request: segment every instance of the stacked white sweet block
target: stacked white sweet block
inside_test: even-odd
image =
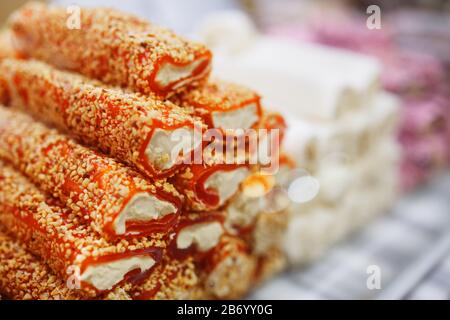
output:
[[[328,247],[368,223],[377,215],[387,212],[397,195],[397,168],[399,156],[399,150],[394,134],[396,125],[397,103],[393,97],[381,92],[371,101],[371,106],[344,116],[343,118],[324,121],[296,120],[296,124],[288,134],[286,139],[287,149],[294,154],[300,167],[304,168],[319,185],[317,194],[312,200],[301,203],[294,202],[308,199],[293,199],[293,209],[284,243],[285,252],[292,263],[299,264],[310,262],[324,253]]]
[[[298,168],[290,172],[284,186],[292,203],[291,218],[284,239],[285,254],[292,264],[305,264],[319,257],[332,245],[381,214],[387,212],[397,195],[399,149],[396,139],[398,112],[398,101],[391,95],[380,89],[380,66],[376,60],[362,55],[311,44],[301,45],[279,39],[258,35],[244,17],[233,14],[217,15],[205,25],[203,35],[212,47],[216,44],[215,73],[225,79],[236,79],[261,93],[264,98],[264,104],[281,113],[287,119],[288,125],[284,146],[287,153],[294,156]],[[236,29],[240,30],[239,37],[229,37]],[[220,42],[219,36],[229,42]]]

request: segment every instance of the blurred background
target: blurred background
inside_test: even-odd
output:
[[[170,28],[181,34],[206,42],[215,53],[213,75],[249,86],[262,94],[265,107],[283,114],[289,126],[284,143],[284,149],[310,177],[295,191],[287,186],[294,208],[283,246],[292,268],[257,290],[249,298],[276,299],[450,299],[450,94],[450,1],[438,0],[395,1],[219,0],[136,0],[120,1],[92,0],[72,1],[58,0],[52,2],[68,5],[115,7],[138,15]],[[1,0],[0,21],[2,25],[10,12],[25,2]],[[298,195],[306,192],[314,193],[307,199]]]

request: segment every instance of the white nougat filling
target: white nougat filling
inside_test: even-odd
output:
[[[197,67],[207,59],[199,59],[185,66],[178,66],[171,63],[165,63],[159,70],[157,74],[155,79],[157,84],[162,87],[165,87],[173,83],[188,77],[191,77],[192,74]]]
[[[126,233],[126,221],[133,221],[148,222],[148,221],[161,218],[169,214],[176,212],[176,208],[172,203],[158,199],[158,198],[147,193],[138,193],[131,199],[114,222],[115,231],[117,235],[122,235]]]
[[[257,103],[252,103],[245,107],[230,111],[222,112],[213,112],[212,115],[213,120],[213,124],[215,128],[226,129],[249,129],[259,120],[258,113]]]
[[[179,233],[177,239],[177,249],[186,249],[195,244],[197,245],[197,249],[203,252],[207,251],[211,249],[217,245],[223,232],[222,225],[218,222],[207,222],[203,223],[200,223],[183,228]]]
[[[134,256],[124,259],[102,263],[87,267],[85,271],[80,276],[80,280],[90,284],[99,290],[109,290],[113,288],[113,286],[120,282],[128,272],[138,269],[142,272],[149,270],[155,263],[155,260],[151,257],[147,255],[142,255],[138,256]]]
[[[215,189],[218,193],[220,199],[219,206],[223,204],[236,193],[238,189],[241,182],[248,176],[249,172],[247,168],[242,167],[235,170],[230,171],[226,171],[220,170],[214,173],[206,180],[204,184],[206,189],[210,188]]]
[[[147,146],[145,153],[148,159],[160,170],[166,170],[171,168],[178,162],[179,158],[195,149],[201,143],[201,139],[195,139],[195,135],[194,130],[184,128],[181,128],[171,131],[160,129],[155,130],[149,143]]]

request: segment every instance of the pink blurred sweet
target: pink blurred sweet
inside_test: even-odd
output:
[[[430,171],[423,168],[408,159],[404,158],[400,165],[399,173],[400,187],[403,192],[407,192],[426,182],[429,178]]]
[[[407,134],[415,135],[419,138],[427,134],[438,133],[443,135],[447,135],[449,131],[450,121],[449,113],[450,109],[449,99],[440,94],[435,94],[433,95],[419,99],[413,99],[407,98],[403,99],[403,110],[401,118],[401,132]]]
[[[410,9],[406,9],[390,13],[385,19],[388,24],[392,26],[393,33],[393,37],[397,45],[407,50],[418,52],[426,53],[437,58],[445,64],[450,72],[450,16],[444,12],[438,11]]]
[[[405,157],[415,163],[419,166],[432,171],[437,171],[445,167],[449,160],[450,154],[450,146],[447,135],[437,133],[436,134],[423,136],[419,139],[415,136],[403,135],[399,138],[403,146],[403,150]]]
[[[313,20],[310,25],[315,36],[316,41],[323,44],[346,49],[363,53],[374,55],[381,54],[393,46],[392,36],[390,29],[386,26],[380,29],[369,29],[366,25],[366,19],[355,15],[348,15],[350,16],[337,20],[327,19]]]
[[[267,30],[269,34],[277,36],[284,36],[301,41],[309,41],[350,50],[354,51],[372,53],[380,51],[385,51],[386,48],[390,48],[393,44],[391,34],[388,28],[376,29],[368,29],[366,26],[366,20],[358,14],[347,14],[342,12],[339,14],[334,13],[332,15],[320,13],[312,14],[307,23],[291,23],[282,25],[272,26]]]
[[[411,95],[416,96],[433,90],[440,86],[445,80],[445,69],[441,62],[430,55],[404,51],[399,50],[386,53],[379,57],[383,64],[384,68],[382,75],[382,82],[385,89],[392,92],[403,95]]]
[[[400,175],[402,190],[404,191],[408,191],[421,184],[426,182],[438,172],[440,172],[446,165],[450,158],[450,146],[448,142],[448,138],[444,135],[435,135],[431,136],[427,136],[421,139],[401,137],[404,155],[402,161],[400,169]]]

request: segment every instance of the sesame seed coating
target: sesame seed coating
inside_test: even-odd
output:
[[[0,61],[7,58],[15,58],[17,55],[12,46],[11,39],[11,34],[9,30],[4,30],[0,32]],[[1,104],[5,104],[9,102],[9,93],[7,87],[7,85],[4,80],[0,79],[0,102]]]
[[[80,28],[71,28],[68,24],[70,16],[64,7],[47,6],[39,3],[28,3],[11,16],[10,25],[17,43],[17,49],[29,56],[54,64],[58,67],[70,69],[92,78],[98,79],[109,84],[126,87],[134,91],[146,94],[153,93],[164,97],[172,93],[175,88],[206,77],[209,73],[211,60],[211,53],[204,45],[184,39],[167,29],[155,25],[131,15],[111,9],[103,8],[82,8],[80,14]],[[158,73],[165,64],[177,67],[194,65],[198,62],[198,66],[193,68],[189,75],[177,81],[162,85],[156,81]]]
[[[47,265],[38,258],[27,252],[21,244],[0,231],[0,293],[12,299],[19,300],[75,300],[82,299],[82,295],[76,290],[70,290],[63,281],[54,274]]]
[[[68,288],[67,283],[60,278],[38,257],[28,252],[22,244],[11,237],[4,232],[0,230],[0,293],[10,299],[19,300],[78,300],[87,299],[80,290]],[[119,287],[101,297],[106,300],[130,300],[131,298],[122,287]]]
[[[15,300],[80,300],[89,298],[81,291],[76,289],[69,289],[67,283],[60,278],[38,257],[28,252],[22,244],[0,230],[0,294]],[[112,291],[99,297],[102,299],[109,300],[154,299],[192,299],[194,289],[197,290],[199,285],[197,276],[195,272],[195,266],[192,259],[187,259],[183,261],[169,260],[157,265],[148,278],[141,284],[134,287],[129,284],[120,285]]]
[[[27,250],[43,259],[55,273],[65,280],[70,280],[69,270],[76,268],[82,273],[87,267],[110,261],[116,261],[138,255],[150,255],[156,262],[160,261],[162,251],[166,245],[166,240],[163,234],[155,234],[150,237],[146,237],[130,239],[121,239],[114,242],[110,242],[96,233],[90,225],[84,224],[79,219],[70,209],[60,206],[57,200],[46,195],[11,167],[0,161],[0,222],[15,238],[26,246]],[[89,296],[96,297],[100,292],[82,280],[80,284],[82,290]]]
[[[25,110],[29,113],[73,135],[84,143],[98,148],[107,154],[138,169],[149,177],[160,177],[171,173],[176,170],[178,164],[174,164],[170,168],[162,169],[160,163],[164,164],[164,159],[151,159],[146,155],[146,150],[156,129],[166,130],[170,132],[179,128],[193,129],[197,124],[201,126],[200,122],[190,116],[181,108],[168,101],[162,101],[132,93],[127,93],[119,89],[107,87],[72,73],[59,71],[41,62],[8,59],[0,62],[0,80],[6,83],[11,96],[10,103]],[[161,158],[168,156],[165,152]]]
[[[214,128],[214,123],[212,117],[212,112],[224,112],[236,110],[247,106],[251,104],[256,104],[259,117],[262,117],[262,109],[260,101],[260,96],[253,91],[243,86],[217,79],[213,79],[208,82],[204,83],[197,87],[186,88],[178,94],[171,97],[171,101],[180,106],[188,109],[194,114],[202,119],[210,128]]]
[[[196,272],[194,261],[192,257],[190,257],[184,260],[169,259],[167,257],[158,265],[146,281],[132,290],[130,294],[133,299],[140,300],[177,300],[194,299],[194,292],[198,291],[200,284]]]
[[[44,191],[58,199],[66,206],[79,218],[86,222],[91,224],[93,229],[105,237],[112,238],[117,236],[114,224],[116,220],[135,195],[142,193],[147,193],[163,201],[169,201],[178,209],[181,205],[182,199],[173,186],[164,181],[157,181],[151,182],[145,179],[137,172],[111,159],[75,143],[73,140],[42,124],[35,121],[30,117],[20,112],[0,107],[0,156],[10,162]],[[167,232],[174,226],[179,211],[148,222],[135,223],[132,230],[134,236],[140,236],[150,234],[156,231],[161,232]]]

